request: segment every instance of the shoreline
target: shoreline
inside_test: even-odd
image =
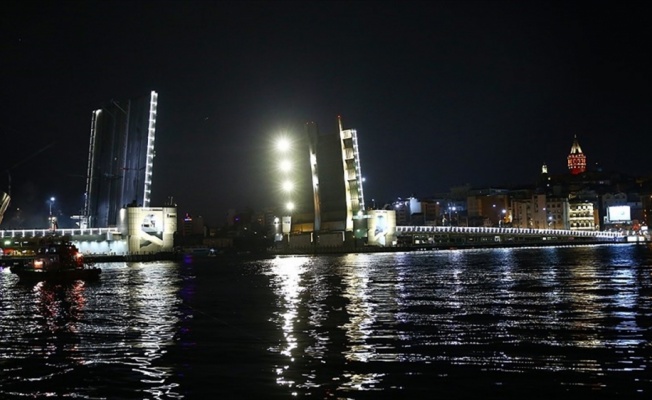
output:
[[[634,245],[651,246],[652,242],[647,242],[575,241],[538,241],[525,243],[507,243],[503,242],[497,243],[446,243],[404,246],[382,247],[367,246],[355,247],[332,247],[292,249],[270,249],[259,252],[225,252],[212,255],[203,255],[179,252],[168,252],[145,254],[120,255],[116,254],[104,255],[97,254],[84,256],[84,260],[89,264],[109,262],[138,262],[161,261],[179,261],[187,258],[198,259],[232,259],[239,260],[272,258],[278,256],[287,256],[298,255],[303,256],[386,253],[426,252],[431,251],[464,250],[503,248],[537,248],[558,246],[563,247],[573,247],[603,245]],[[29,262],[34,257],[28,256],[1,256],[0,261],[0,267],[9,267]]]

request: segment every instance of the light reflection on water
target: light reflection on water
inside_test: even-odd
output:
[[[161,398],[174,398],[177,384],[170,380],[171,372],[169,367],[157,365],[157,360],[161,358],[172,343],[178,321],[176,307],[178,302],[174,283],[177,278],[170,276],[170,266],[164,263],[99,265],[103,268],[101,282],[86,283],[79,281],[62,284],[41,283],[31,284],[18,283],[16,278],[3,270],[2,283],[2,316],[0,330],[3,348],[0,352],[1,372],[0,384],[2,396],[115,398],[132,397],[134,392],[144,393],[140,397]],[[108,383],[97,379],[98,386],[83,386],[93,381],[90,374],[108,377]],[[125,364],[130,372],[125,376]]]
[[[520,377],[526,376],[538,384],[541,374],[556,374],[547,386],[547,390],[589,387],[607,393],[616,386],[629,387],[632,393],[648,393],[652,386],[651,378],[646,373],[652,353],[650,323],[640,327],[639,321],[652,317],[650,254],[639,248],[623,246],[588,246],[584,248],[461,250],[404,254],[360,254],[337,257],[291,258],[279,257],[269,263],[272,287],[293,317],[280,325],[286,336],[293,338],[291,355],[277,366],[278,383],[313,394],[310,388],[322,388],[322,393],[344,393],[399,389],[403,380],[424,386],[435,382],[446,387],[446,377],[471,369],[473,374],[484,374],[505,390],[517,390]],[[288,279],[278,271],[291,269],[292,299],[287,296]],[[315,275],[329,277],[330,286],[316,285]],[[335,375],[327,364],[341,366]],[[406,379],[410,374],[420,378]],[[325,299],[331,307],[323,307]]]
[[[209,259],[167,263],[104,264],[100,282],[90,283],[22,285],[5,269],[0,276],[0,398],[57,397],[124,399],[285,398],[304,395],[314,398],[465,398],[479,391],[489,397],[509,397],[599,394],[647,398],[652,387],[649,370],[652,351],[652,256],[650,247],[630,245],[523,249],[451,250],[429,252],[286,257],[254,261]]]

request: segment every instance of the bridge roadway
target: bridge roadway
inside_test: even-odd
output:
[[[29,229],[7,230],[0,230],[0,239],[15,238],[36,239],[51,236],[54,234],[58,236],[69,236],[73,241],[75,237],[98,236],[107,236],[110,234],[120,234],[120,231],[115,227],[113,228],[87,228],[83,229],[79,228],[50,230],[52,229]]]
[[[528,236],[547,237],[545,236],[566,237],[584,237],[608,239],[624,238],[624,234],[620,232],[602,231],[584,231],[570,230],[548,229],[515,228],[499,227],[475,227],[453,226],[397,226],[396,229],[397,234],[433,233],[436,234],[462,234],[499,235]]]
[[[573,230],[489,227],[436,226],[396,226],[396,233],[398,240],[398,245],[418,246],[461,245],[471,246],[482,245],[518,245],[540,243],[554,243],[575,241],[580,242],[617,242],[626,241],[626,234],[621,232],[601,231],[577,231]]]
[[[613,241],[623,240],[626,236],[623,232],[600,231],[584,231],[549,229],[516,228],[498,227],[474,227],[452,226],[396,226],[396,236],[413,235],[442,235],[465,236],[478,236],[521,237],[541,238],[548,237],[583,238]],[[11,238],[37,238],[50,236],[54,233],[59,236],[69,236],[73,241],[75,237],[98,236],[108,236],[112,234],[121,234],[117,228],[75,228],[71,229],[59,229],[55,231],[48,229],[34,229],[0,230],[0,239]]]

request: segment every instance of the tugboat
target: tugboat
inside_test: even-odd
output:
[[[32,261],[29,262],[24,265],[11,267],[11,272],[17,274],[20,281],[28,282],[49,281],[65,281],[84,280],[89,281],[98,280],[102,269],[85,264],[83,256],[79,251],[76,246],[68,241],[62,240],[57,242],[52,241],[39,247]]]

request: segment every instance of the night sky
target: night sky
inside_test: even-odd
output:
[[[477,187],[534,183],[544,162],[552,174],[566,172],[566,157],[576,134],[592,168],[598,162],[604,169],[639,175],[652,174],[649,146],[652,123],[650,10],[644,2],[463,2],[287,2],[97,1],[4,2],[0,19],[1,47],[0,169],[11,171],[13,206],[45,215],[50,195],[57,198],[55,207],[65,214],[78,213],[83,204],[91,112],[111,99],[121,100],[157,90],[159,96],[152,206],[159,206],[171,195],[181,211],[204,216],[209,224],[222,224],[228,209],[260,208],[277,204],[268,163],[272,140],[281,132],[302,135],[304,123],[314,120],[322,133],[337,132],[337,115],[343,116],[344,128],[358,129],[366,198],[381,203],[409,195],[428,196],[467,183]],[[0,174],[0,188],[6,189],[8,177]]]

